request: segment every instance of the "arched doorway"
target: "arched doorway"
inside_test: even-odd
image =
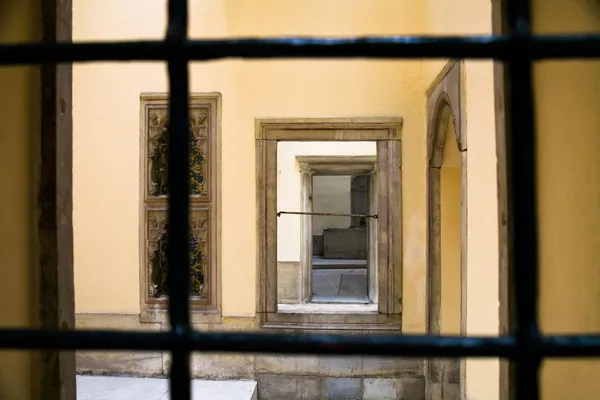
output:
[[[466,149],[463,145],[460,85],[460,63],[452,62],[443,69],[441,78],[437,78],[428,100],[428,130],[427,205],[427,276],[428,296],[427,330],[429,335],[459,335],[465,333],[466,255]],[[459,359],[432,359],[427,362],[426,385],[427,400],[459,400],[463,391],[464,367]]]

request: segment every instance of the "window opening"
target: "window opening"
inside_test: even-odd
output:
[[[374,266],[369,266],[369,228],[367,222],[369,207],[369,175],[333,175],[319,174],[312,177],[311,197],[313,214],[312,219],[312,249],[311,270],[312,286],[311,301],[317,303],[370,303],[368,270]]]
[[[551,337],[540,335],[537,322],[538,266],[535,130],[532,88],[532,63],[533,59],[599,58],[598,37],[586,35],[541,38],[532,36],[530,7],[527,1],[507,0],[502,3],[502,21],[511,37],[407,37],[347,39],[279,38],[190,41],[187,34],[188,4],[187,0],[168,0],[168,30],[164,40],[155,42],[73,43],[50,41],[36,44],[5,44],[1,46],[3,66],[13,65],[97,61],[166,61],[168,65],[170,97],[169,108],[172,134],[168,140],[168,216],[169,314],[172,330],[168,332],[62,331],[5,328],[0,331],[0,345],[6,349],[56,349],[171,350],[172,360],[169,376],[173,399],[182,400],[191,399],[190,356],[192,350],[289,353],[354,354],[450,357],[502,357],[510,359],[514,367],[515,393],[518,399],[539,399],[539,367],[544,358],[551,356],[599,357],[598,335]],[[188,64],[191,60],[212,60],[227,57],[258,58],[298,57],[325,58],[365,57],[370,58],[490,58],[503,60],[509,77],[506,104],[510,136],[520,140],[506,140],[507,178],[511,251],[508,262],[514,286],[514,336],[504,338],[474,337],[372,336],[318,335],[310,336],[281,334],[265,337],[260,334],[192,332],[189,315],[189,199],[189,145],[187,128],[189,79]]]
[[[401,330],[401,255],[401,219],[400,206],[401,178],[400,160],[402,119],[398,117],[345,119],[323,118],[295,120],[259,120],[258,127],[264,136],[258,138],[257,162],[259,166],[258,186],[267,188],[258,194],[259,218],[265,225],[259,244],[259,258],[268,262],[259,265],[259,279],[267,290],[259,298],[259,310],[266,310],[260,325],[265,326],[287,324],[301,330],[310,326],[339,326],[345,329],[388,329],[396,331]],[[299,128],[303,128],[297,139],[293,136]],[[316,140],[302,140],[309,134]],[[329,314],[339,315],[333,320]]]

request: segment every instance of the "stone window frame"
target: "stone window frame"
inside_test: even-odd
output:
[[[257,314],[261,328],[317,331],[328,329],[347,331],[401,331],[402,293],[402,279],[401,158],[402,152],[401,143],[402,117],[365,117],[361,118],[303,118],[257,119],[255,123],[257,198]],[[377,142],[377,160],[379,196],[378,203],[378,235],[379,243],[378,254],[379,262],[384,266],[379,271],[386,271],[378,276],[378,310],[367,312],[330,312],[317,314],[310,310],[303,312],[278,312],[277,285],[277,144],[281,141],[338,141],[342,142],[359,141]]]
[[[461,325],[461,334],[466,335],[467,309],[467,228],[468,224],[467,157],[467,140],[464,92],[463,62],[451,59],[443,68],[426,91],[427,99],[427,244],[426,266],[427,296],[426,328],[427,334],[439,335],[441,328],[441,185],[440,170],[442,166],[447,126],[450,117],[455,127],[456,143],[461,156]],[[434,399],[436,395],[433,383],[438,382],[444,385],[444,379],[458,380],[459,389],[464,398],[466,377],[465,360],[428,359],[426,363],[426,393]]]
[[[209,267],[208,274],[209,294],[207,300],[200,301],[190,297],[191,323],[221,323],[221,270],[220,266],[221,254],[221,192],[221,111],[222,105],[221,94],[216,92],[189,93],[190,114],[195,109],[205,109],[209,118],[208,134],[209,138],[208,152],[209,156],[208,167],[209,186],[208,195],[190,198],[190,218],[204,214],[208,220],[208,233]],[[153,108],[168,109],[169,93],[140,93],[140,203],[139,207],[140,229],[140,265],[139,269],[140,283],[140,322],[168,324],[168,299],[149,299],[150,280],[147,265],[148,216],[152,212],[166,213],[168,209],[167,197],[148,197],[148,110]]]
[[[377,156],[350,155],[352,156],[296,156],[299,166],[301,177],[301,212],[312,212],[312,177],[318,175],[345,174],[343,175],[361,174],[370,175],[370,189],[368,202],[369,214],[375,214],[378,206],[377,169]],[[312,215],[302,215],[300,224],[301,238],[300,267],[301,273],[300,302],[305,303],[311,303],[312,289]],[[369,250],[367,264],[369,300],[377,305],[378,299],[377,268],[372,267],[377,264],[377,225],[375,220],[371,218],[368,222],[368,244]]]

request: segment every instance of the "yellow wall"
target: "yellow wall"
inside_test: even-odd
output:
[[[0,232],[0,274],[3,284],[0,290],[0,327],[30,327],[36,324],[35,280],[34,267],[37,263],[34,244],[36,224],[34,218],[35,203],[34,180],[34,137],[39,135],[39,68],[23,67],[0,68],[0,85],[2,92],[0,99],[0,119],[2,123],[0,153],[0,178],[4,189],[0,201],[0,218],[3,228]],[[32,0],[3,1],[0,5],[0,43],[11,43],[37,41],[41,36],[41,24],[37,23],[40,17],[37,2]],[[32,352],[1,351],[0,356],[0,399],[33,399],[38,389],[31,383],[35,373]]]
[[[440,171],[440,212],[441,252],[441,334],[458,335],[461,331],[461,155],[458,150],[453,123],[449,122],[446,134],[442,167]]]
[[[223,96],[222,151],[222,245],[225,250],[234,245],[238,251],[222,251],[222,276],[223,314],[230,316],[254,316],[256,268],[256,226],[254,150],[254,121],[258,117],[329,117],[399,115],[404,118],[403,182],[409,189],[403,192],[403,207],[408,216],[405,226],[417,240],[413,250],[406,252],[405,268],[424,271],[425,248],[424,223],[424,102],[420,61],[404,62],[348,60],[332,61],[296,60],[292,61],[236,61],[197,63],[192,66],[191,91],[220,91]],[[74,205],[76,312],[138,313],[139,309],[138,184],[139,92],[167,90],[164,65],[143,63],[127,64],[106,63],[74,66]],[[192,37],[220,36],[417,34],[422,26],[421,0],[366,2],[362,0],[307,0],[302,2],[215,0],[210,2],[192,1],[190,17]],[[164,32],[165,0],[76,0],[74,10],[74,40],[91,40],[160,37]],[[424,331],[424,291],[405,290],[404,300],[419,311],[413,315],[412,306],[405,309],[404,319],[406,330]]]
[[[468,139],[467,162],[467,257],[466,288],[466,334],[471,335],[488,335],[495,336],[499,334],[499,310],[498,273],[499,267],[498,244],[497,183],[497,161],[495,137],[495,125],[492,62],[466,62],[466,122]],[[469,400],[496,400],[499,395],[499,361],[494,359],[469,359],[466,363],[466,395]]]
[[[600,62],[571,61],[567,62],[539,62],[534,69],[538,151],[538,177],[540,232],[540,283],[541,297],[540,312],[541,326],[544,333],[572,334],[581,332],[598,334],[600,330],[600,271],[599,267],[600,229],[600,212],[598,206],[600,195],[600,136],[600,122],[598,93],[600,89]],[[543,399],[597,399],[600,392],[600,362],[588,360],[576,361],[549,361],[544,364],[542,376]],[[600,33],[600,4],[595,2],[564,0],[545,1],[533,0],[534,29],[540,33]]]
[[[301,207],[301,176],[296,156],[365,156],[376,155],[376,142],[279,142],[277,166],[278,170],[277,195],[277,209],[282,210],[299,211]],[[301,237],[300,227],[301,223],[301,216],[287,215],[278,218],[278,261],[300,261]],[[348,178],[347,204],[349,213],[350,201],[349,189],[350,183]],[[313,228],[318,226],[313,219]],[[313,211],[317,211],[316,205],[313,205]],[[336,221],[340,223],[338,216]]]

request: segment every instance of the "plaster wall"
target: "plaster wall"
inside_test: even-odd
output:
[[[468,139],[465,145],[467,152],[467,251],[466,292],[466,303],[463,312],[466,316],[466,335],[497,335],[499,331],[498,255],[497,186],[493,70],[493,63],[489,61],[477,61],[465,60],[463,66],[463,79],[465,83],[462,89],[465,121],[463,125]],[[440,0],[426,0],[425,5],[425,32],[430,35],[436,34],[453,35],[490,35],[492,30],[491,1],[462,0],[451,2]],[[465,364],[465,395],[470,400],[493,400],[499,397],[499,364],[497,360],[467,360]],[[423,85],[428,88],[447,60],[423,61]]]
[[[461,156],[456,143],[453,123],[448,123],[445,141],[442,166],[440,170],[440,197],[441,263],[441,320],[440,333],[444,335],[459,335],[461,331],[461,171]]]
[[[403,192],[403,208],[409,209],[424,201],[424,104],[421,61],[402,62],[350,60],[330,61],[289,60],[285,61],[224,61],[192,64],[190,90],[196,92],[218,91],[223,95],[221,184],[222,202],[222,311],[224,316],[252,317],[255,312],[256,282],[256,223],[254,145],[254,120],[260,117],[343,117],[396,115],[404,117],[404,146],[403,183],[412,190]],[[138,188],[139,184],[139,93],[167,91],[166,68],[159,63],[99,63],[74,66],[74,218],[76,307],[78,313],[112,313],[135,314],[139,312]],[[307,1],[301,2],[216,0],[211,2],[191,1],[190,23],[192,37],[303,35],[337,36],[364,35],[418,34],[422,26],[421,0],[364,2],[360,0]],[[165,30],[166,6],[165,0],[79,0],[74,4],[74,41],[162,38]],[[417,291],[407,291],[405,301],[416,306],[404,308],[405,331],[424,331],[424,299],[416,297]],[[406,255],[406,268],[424,264],[424,243]],[[424,242],[422,221],[412,221],[416,235]]]
[[[600,161],[597,155],[600,148],[600,139],[596,133],[600,127],[600,117],[597,112],[600,102],[597,94],[600,89],[600,61],[548,61],[536,63],[534,70],[534,83],[536,110],[540,264],[540,324],[544,334],[598,334],[600,330],[600,310],[597,300],[600,289],[600,273],[598,267],[600,240],[600,215],[597,204],[600,193]],[[570,360],[548,360],[542,367],[542,398],[552,400],[568,398],[595,399],[600,389],[600,362],[596,360]],[[550,2],[533,0],[533,27],[536,33],[551,34],[600,33],[600,4],[593,1],[554,0]]]

